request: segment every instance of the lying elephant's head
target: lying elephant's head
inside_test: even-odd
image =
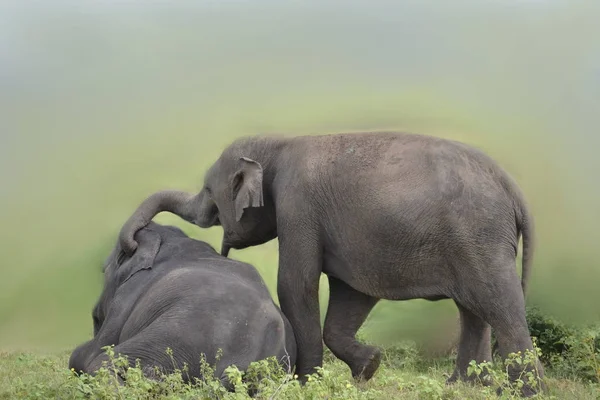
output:
[[[120,243],[124,251],[131,255],[137,246],[133,237],[136,231],[149,223],[155,215],[163,211],[172,212],[185,220],[203,228],[221,225],[223,229],[223,243],[221,253],[226,256],[230,248],[240,249],[264,243],[277,237],[275,210],[269,191],[269,179],[265,179],[266,174],[263,163],[251,155],[259,156],[267,165],[272,159],[264,154],[274,154],[268,147],[269,140],[255,138],[236,142],[226,149],[221,156],[206,173],[202,190],[196,194],[170,190],[158,192],[150,196],[140,205],[121,230]]]
[[[104,324],[107,314],[111,308],[116,291],[119,287],[130,279],[138,272],[152,267],[156,256],[160,250],[161,240],[160,234],[149,229],[145,229],[136,233],[135,238],[139,244],[138,249],[132,257],[127,256],[117,241],[117,243],[104,263],[103,267],[104,279],[104,285],[103,290],[93,310],[92,314],[94,330],[94,336],[96,336]]]

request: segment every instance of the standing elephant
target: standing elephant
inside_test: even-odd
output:
[[[431,300],[453,299],[460,313],[461,331],[456,368],[450,380],[466,379],[469,360],[491,360],[490,326],[495,330],[502,355],[532,349],[525,313],[524,295],[531,268],[533,245],[533,222],[520,190],[508,174],[483,152],[462,143],[424,135],[391,132],[292,137],[252,137],[239,139],[229,145],[205,175],[204,186],[197,195],[176,191],[162,191],[148,197],[123,227],[120,237],[124,251],[131,252],[137,247],[133,234],[160,212],[169,211],[201,227],[221,225],[224,231],[222,254],[227,255],[230,248],[241,249],[279,238],[278,295],[282,309],[293,327],[298,344],[297,371],[301,378],[322,364],[322,340],[319,316],[318,285],[321,271],[329,277],[330,300],[323,332],[324,342],[336,356],[348,364],[354,377],[369,379],[377,369],[381,358],[379,350],[357,342],[355,334],[379,299],[402,300],[419,298]],[[518,241],[523,236],[523,273],[520,281],[516,268]],[[539,389],[525,386],[523,394],[532,394]],[[542,366],[538,365],[539,377],[543,376]],[[510,373],[513,378],[520,372],[516,369]]]
[[[173,372],[175,363],[178,369],[188,364],[188,373],[183,375],[184,380],[201,376],[200,365],[201,356],[205,355],[207,363],[215,366],[215,374],[225,384],[230,386],[223,369],[234,364],[243,371],[252,362],[275,356],[284,366],[293,367],[296,356],[296,343],[290,323],[275,304],[262,278],[253,266],[221,256],[208,244],[190,238],[177,228],[151,223],[136,233],[138,248],[131,258],[124,256],[118,242],[105,264],[105,281],[103,291],[93,311],[94,338],[73,350],[68,367],[88,373],[95,373],[108,358],[101,347],[115,344],[114,351],[127,357],[133,366],[138,358],[146,375],[153,376],[152,370],[157,366],[165,372]],[[165,351],[171,347],[173,360]],[[217,362],[216,355],[222,349],[222,356]]]

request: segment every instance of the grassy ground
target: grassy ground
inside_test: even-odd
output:
[[[493,387],[487,388],[481,385],[470,385],[461,383],[445,386],[445,380],[452,371],[453,359],[449,357],[426,361],[417,356],[413,348],[409,346],[386,349],[383,363],[373,379],[366,383],[357,383],[352,380],[347,366],[327,352],[323,375],[310,381],[305,388],[301,388],[294,382],[275,377],[263,389],[258,398],[308,399],[313,398],[342,399],[498,399]],[[183,384],[176,379],[168,380],[162,386],[132,379],[129,387],[116,390],[109,376],[104,382],[97,382],[75,377],[67,368],[69,350],[52,354],[0,353],[0,399],[24,399],[125,398],[130,399],[141,398],[166,399],[189,398],[247,398],[243,393],[227,394],[215,385],[192,388]],[[600,387],[571,380],[557,379],[549,375],[547,379],[548,393],[539,397],[547,399],[600,399]],[[503,398],[513,398],[507,392]]]

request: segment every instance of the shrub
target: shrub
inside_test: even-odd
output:
[[[202,357],[200,361],[203,379],[195,379],[190,383],[185,383],[183,377],[187,368],[168,374],[155,370],[153,375],[155,379],[146,378],[138,361],[134,367],[129,366],[127,358],[115,355],[110,347],[105,350],[110,360],[93,376],[86,374],[77,375],[73,373],[71,381],[77,392],[77,398],[85,399],[91,397],[103,400],[128,399],[249,399],[251,394],[255,399],[273,399],[277,398],[294,399],[316,398],[373,399],[380,398],[378,390],[365,388],[359,390],[354,382],[349,379],[345,379],[323,368],[318,369],[317,373],[311,375],[303,388],[294,376],[288,373],[272,358],[252,363],[246,371],[241,371],[235,366],[228,367],[225,371],[233,390],[229,392],[214,375],[214,370]]]
[[[528,307],[527,312],[527,317],[530,334],[535,339],[541,354],[539,356],[547,371],[558,377],[580,379],[584,381],[600,383],[600,328],[598,324],[580,327],[568,325],[548,314],[543,313],[536,307]],[[497,350],[497,343],[494,337],[494,343],[495,353]]]
[[[509,354],[507,358],[501,363],[492,364],[491,362],[486,362],[478,364],[473,360],[470,363],[467,372],[469,376],[475,376],[482,383],[487,386],[482,391],[489,395],[493,391],[499,390],[502,398],[519,398],[521,390],[526,385],[530,388],[535,388],[538,392],[542,390],[542,386],[544,383],[539,380],[537,374],[536,361],[540,356],[540,349],[534,341],[534,350],[527,350],[523,355],[521,352]],[[516,367],[522,368],[522,371],[515,381],[511,382],[509,378],[509,368]]]

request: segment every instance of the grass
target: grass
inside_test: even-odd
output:
[[[401,346],[384,348],[383,364],[370,382],[356,382],[351,377],[348,367],[326,350],[323,370],[312,377],[305,387],[300,387],[294,379],[266,362],[256,363],[247,375],[254,376],[260,373],[267,377],[263,382],[250,379],[259,387],[255,398],[308,399],[317,398],[344,399],[496,399],[495,386],[459,383],[447,386],[444,381],[452,372],[454,360],[453,356],[426,360],[418,354],[414,345],[407,343]],[[236,393],[227,393],[216,380],[209,379],[194,385],[184,384],[176,373],[165,377],[160,382],[147,380],[139,376],[139,371],[134,368],[127,372],[128,381],[125,387],[120,387],[114,383],[114,378],[107,369],[95,377],[85,376],[77,377],[67,369],[69,350],[51,354],[17,353],[0,353],[0,399],[86,399],[90,398],[107,399],[185,399],[212,398],[245,399],[248,382],[244,387],[239,371],[232,369],[230,379],[238,384]],[[549,374],[547,378],[548,392],[537,398],[552,399],[600,399],[600,386],[579,381],[556,378]],[[505,391],[502,398],[515,398],[509,392]],[[118,358],[113,362],[118,365]]]

